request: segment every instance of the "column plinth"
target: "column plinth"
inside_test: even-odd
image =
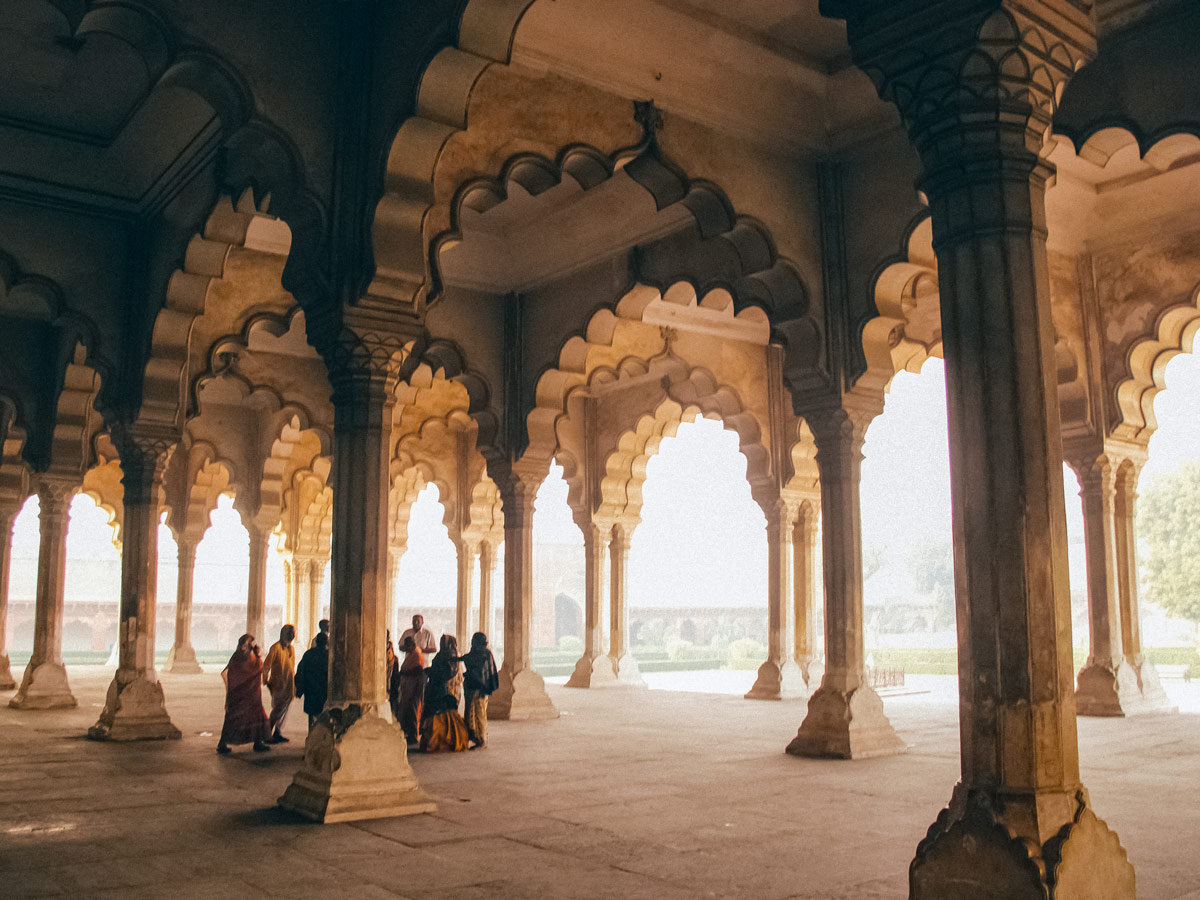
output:
[[[192,609],[196,542],[182,536],[177,543],[177,592],[174,642],[169,652],[164,671],[173,674],[190,675],[203,673],[191,641]]]
[[[853,759],[901,753],[907,749],[884,714],[882,700],[865,682],[861,529],[859,490],[863,442],[867,425],[880,408],[870,403],[857,407],[848,396],[847,407],[817,411],[806,417],[817,443],[817,458],[822,492],[825,599],[826,662],[821,684],[809,699],[807,713],[795,737],[785,750],[791,755]]]
[[[165,698],[155,670],[155,619],[157,595],[157,548],[162,472],[172,443],[168,435],[153,437],[122,432],[115,435],[121,459],[124,512],[118,670],[109,686],[104,707],[96,724],[89,729],[88,737],[95,740],[127,741],[181,738],[179,730],[171,723],[165,707]]]
[[[14,524],[21,507],[18,503],[0,505],[0,691],[13,690],[17,685],[12,675],[7,648],[7,624],[9,581],[11,566],[11,558],[12,536]]]
[[[514,472],[500,485],[505,531],[504,635],[503,660],[499,674],[500,688],[489,698],[488,717],[492,719],[527,720],[557,718],[559,714],[546,692],[544,680],[532,667],[531,650],[532,586],[532,529],[533,503],[537,489],[545,475],[545,468],[539,467],[536,471]]]
[[[326,706],[306,739],[303,764],[277,803],[308,819],[326,823],[431,812],[436,806],[420,788],[407,759],[407,743],[401,727],[392,720],[387,699],[385,661],[388,561],[388,504],[390,436],[396,375],[393,362],[379,362],[397,358],[389,346],[353,344],[347,360],[339,346],[332,374],[334,408],[332,573],[329,692]],[[317,582],[314,577],[311,604]]]
[[[78,704],[70,689],[61,651],[66,563],[66,541],[71,501],[79,485],[72,480],[42,475],[38,484],[40,510],[39,525],[40,535],[33,651],[16,694],[9,702],[10,707],[18,709],[74,708]]]

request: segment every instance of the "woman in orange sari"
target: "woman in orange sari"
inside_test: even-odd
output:
[[[429,681],[425,694],[424,710],[425,714],[421,729],[421,749],[426,752],[454,752],[465,751],[468,746],[468,734],[465,722],[458,710],[459,698],[456,690],[461,690],[462,678],[457,651],[456,639],[449,635],[442,635],[440,649],[429,670]]]
[[[423,703],[423,697],[426,687],[425,663],[423,654],[417,646],[414,637],[410,636],[403,639],[399,648],[405,652],[405,658],[398,671],[397,718],[410,744],[419,743]]]
[[[268,719],[262,702],[261,683],[263,662],[253,636],[245,633],[239,640],[238,646],[222,674],[227,690],[223,728],[217,748],[219,754],[231,753],[230,744],[253,743],[254,752],[265,752],[270,749],[265,743],[269,730]]]

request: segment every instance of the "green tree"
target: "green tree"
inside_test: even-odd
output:
[[[1143,597],[1175,616],[1200,624],[1200,460],[1183,464],[1176,472],[1158,479],[1142,496],[1139,506],[1137,524],[1143,552],[1140,567]]]

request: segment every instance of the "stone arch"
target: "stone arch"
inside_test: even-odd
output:
[[[107,525],[111,528],[113,544],[119,547],[122,539],[123,519],[123,492],[121,467],[115,452],[100,454],[95,465],[89,468],[84,474],[80,493],[87,495],[108,517]]]
[[[1133,344],[1127,356],[1128,375],[1116,387],[1116,400],[1120,419],[1116,429],[1118,436],[1147,440],[1157,426],[1154,410],[1154,400],[1158,393],[1165,388],[1165,369],[1170,360],[1181,353],[1191,352],[1197,332],[1200,328],[1200,284],[1192,293],[1189,302],[1166,309],[1158,317],[1154,325],[1153,334]]]

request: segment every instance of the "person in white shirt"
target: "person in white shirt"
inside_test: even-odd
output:
[[[412,628],[405,630],[400,638],[399,644],[403,645],[405,639],[409,637],[413,638],[417,648],[421,650],[423,654],[430,655],[437,653],[438,644],[432,632],[424,626],[423,616],[417,614],[412,617]]]

